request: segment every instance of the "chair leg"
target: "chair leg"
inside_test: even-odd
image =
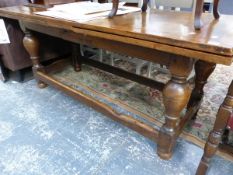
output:
[[[152,70],[152,64],[154,64],[150,62],[148,66],[147,75],[148,78],[151,78]]]
[[[139,75],[141,74],[141,71],[142,67],[140,66],[136,66],[136,74]]]
[[[114,53],[110,53],[110,62],[111,66],[114,66]]]
[[[99,49],[98,56],[99,54],[99,61],[102,62],[103,62],[103,49]]]
[[[196,175],[205,175],[209,165],[209,163],[212,157],[213,157],[217,150],[220,142],[223,135],[224,130],[226,127],[231,116],[232,111],[233,107],[233,80],[229,88],[228,93],[223,103],[220,107],[217,115],[214,127],[209,136],[206,144],[204,149],[204,153],[202,157],[201,161],[197,170]]]

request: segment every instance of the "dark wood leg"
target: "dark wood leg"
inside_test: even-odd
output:
[[[203,97],[204,93],[203,89],[205,85],[207,82],[207,80],[211,74],[214,70],[216,66],[216,64],[203,61],[199,60],[198,60],[195,65],[195,86],[192,92],[192,94],[189,102],[187,108],[189,108],[195,105],[201,101]]]
[[[213,12],[215,19],[219,19],[220,15],[219,14],[218,8],[219,2],[219,0],[214,0],[214,2],[213,6],[214,4],[213,8]]]
[[[216,152],[219,144],[221,140],[225,127],[226,129],[227,124],[232,112],[233,108],[233,80],[229,88],[228,93],[223,103],[220,107],[216,117],[215,125],[208,138],[208,140],[205,146],[204,151],[204,155],[203,155],[197,171],[196,174],[199,175],[204,175],[206,172],[208,168],[209,162]]]
[[[34,76],[37,80],[37,76],[36,75],[38,70],[43,71],[45,71],[40,63],[39,54],[39,43],[38,39],[34,36],[32,34],[30,31],[26,31],[25,34],[25,38],[24,36],[23,42],[24,46],[29,54],[32,61],[33,67],[32,66]],[[43,82],[40,80],[38,80],[38,87],[41,88],[45,88],[47,85]]]
[[[19,82],[23,82],[24,80],[24,70],[18,70],[17,72],[16,70],[17,80]]]
[[[228,128],[225,128],[224,133],[223,131],[222,142],[224,144],[228,144],[229,140],[229,134],[230,132]]]
[[[8,78],[7,70],[6,69],[0,59],[0,80],[4,82],[6,82]]]
[[[81,71],[82,59],[81,51],[80,49],[80,45],[78,44],[73,44],[72,47],[72,63],[74,67],[74,70],[77,72]]]
[[[160,130],[159,134],[158,143],[158,147],[157,152],[159,156],[163,159],[167,159],[171,158],[173,149],[175,145],[178,133],[178,128],[180,121],[180,114],[187,104],[190,97],[191,92],[191,88],[188,83],[187,79],[193,67],[194,62],[192,59],[179,57],[177,56],[170,65],[169,69],[172,75],[171,79],[164,88],[163,93],[163,100],[165,108],[165,123]]]
[[[119,0],[113,0],[112,2],[113,4],[112,9],[108,16],[111,18],[117,14],[118,7],[119,3]]]
[[[201,16],[203,12],[203,10],[204,0],[197,0],[196,2],[195,17],[194,22],[194,26],[196,30],[200,30],[202,26]]]
[[[143,4],[141,10],[142,8],[142,12],[146,12],[148,5],[148,0],[143,0]]]

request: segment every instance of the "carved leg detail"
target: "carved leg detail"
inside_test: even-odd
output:
[[[146,12],[148,5],[148,0],[143,0],[143,4],[141,10],[143,11],[141,12]]]
[[[214,14],[215,19],[219,19],[220,15],[219,14],[218,8],[219,2],[219,0],[214,0],[213,14]]]
[[[188,108],[201,101],[203,97],[204,92],[203,91],[204,86],[207,82],[207,80],[211,74],[214,70],[216,66],[216,64],[203,61],[200,60],[196,62],[195,67],[195,88],[193,90],[188,106]]]
[[[43,71],[43,68],[40,63],[39,56],[39,43],[38,39],[34,36],[28,31],[26,31],[25,34],[25,36],[23,40],[24,47],[25,47],[30,56],[30,58],[32,61],[33,66],[32,68],[34,76],[37,80],[36,73],[38,70]],[[47,85],[43,82],[39,80],[38,83],[38,87],[41,88],[45,88]]]
[[[108,18],[111,18],[117,14],[118,7],[119,3],[119,0],[113,0],[112,2],[113,4],[112,9],[108,16],[110,17]]]
[[[216,152],[219,144],[221,140],[225,127],[226,129],[227,124],[232,112],[233,108],[233,80],[229,88],[228,93],[222,105],[221,105],[217,114],[215,123],[214,127],[209,136],[206,144],[204,150],[204,154],[199,165],[198,169],[196,173],[198,175],[204,175],[206,172],[208,168],[209,162]]]
[[[178,56],[177,56],[169,67],[170,73],[171,71],[172,76],[171,80],[167,83],[163,91],[163,99],[165,107],[165,123],[160,130],[159,134],[157,154],[163,159],[167,159],[171,158],[173,148],[176,142],[177,135],[179,122],[180,120],[180,114],[187,104],[191,93],[191,89],[188,83],[187,78],[191,72],[193,65],[193,60],[188,58],[181,58],[183,57],[178,58]]]
[[[203,10],[204,0],[197,0],[196,2],[195,17],[194,22],[194,26],[196,30],[200,30],[202,26],[201,16],[203,12]]]

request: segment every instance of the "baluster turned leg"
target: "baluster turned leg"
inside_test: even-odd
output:
[[[201,16],[203,12],[203,10],[204,0],[196,0],[196,6],[195,13],[194,26],[196,30],[200,30],[202,26]]]
[[[40,65],[39,52],[39,43],[38,39],[34,36],[32,34],[30,31],[25,31],[25,36],[23,40],[24,47],[25,47],[30,56],[30,58],[32,61],[33,66],[32,68],[35,79],[36,77],[36,73],[38,70],[43,71],[43,68],[41,64]],[[38,87],[41,88],[45,88],[47,85],[43,82],[39,80],[38,81]]]
[[[204,93],[203,89],[205,85],[207,82],[207,80],[211,74],[214,70],[216,66],[216,64],[214,63],[207,62],[199,60],[198,60],[195,65],[195,86],[192,92],[192,94],[189,102],[187,108],[189,108],[197,104],[202,100]],[[194,118],[196,115],[195,113]]]
[[[198,169],[196,173],[198,175],[205,175],[206,172],[208,168],[209,162],[216,152],[219,144],[221,140],[225,127],[226,129],[227,124],[232,112],[233,108],[233,80],[229,88],[228,93],[223,103],[220,107],[216,117],[215,125],[208,138],[208,140],[205,146],[204,150],[204,154],[199,165]]]
[[[165,123],[160,130],[159,134],[158,143],[158,147],[157,152],[159,156],[163,159],[167,159],[171,158],[174,145],[175,145],[178,132],[179,125],[180,119],[180,114],[187,104],[190,97],[191,91],[191,89],[188,83],[187,78],[191,72],[194,62],[192,59],[179,57],[178,56],[174,58],[173,62],[169,67],[170,73],[171,71],[172,76],[171,80],[167,83],[163,91],[163,99],[165,107]]]

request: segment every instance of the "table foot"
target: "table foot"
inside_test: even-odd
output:
[[[80,72],[81,70],[81,66],[77,65],[74,67],[74,69],[76,72]]]
[[[48,85],[41,81],[37,81],[39,82],[37,84],[38,88],[43,89],[47,87]]]

